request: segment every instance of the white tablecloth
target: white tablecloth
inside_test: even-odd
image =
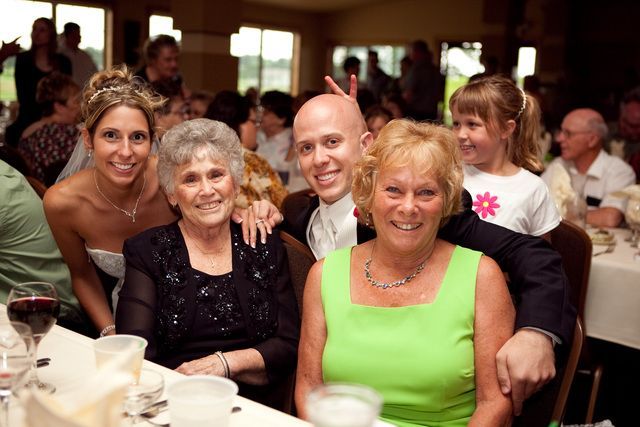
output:
[[[56,325],[41,342],[38,351],[38,358],[51,357],[51,365],[37,370],[42,381],[49,382],[57,387],[55,395],[57,398],[64,399],[65,394],[80,386],[87,377],[96,371],[95,360],[91,339]],[[233,405],[241,407],[241,411],[231,415],[230,427],[288,427],[311,426],[306,422],[239,396],[237,396]],[[143,368],[149,368],[162,373],[165,379],[165,387],[184,375],[145,360]],[[15,400],[11,406],[11,412],[12,426],[20,426],[23,414],[21,406]],[[6,307],[0,303],[0,319],[6,319]],[[157,421],[168,422],[168,413],[158,417]],[[146,423],[139,423],[140,427],[150,424]]]
[[[614,252],[593,257],[585,308],[585,328],[588,336],[640,349],[640,258],[634,261],[634,255],[638,250],[631,247],[624,239],[630,234],[630,230],[614,229],[610,230],[616,237],[616,244]],[[594,245],[593,252],[595,253],[605,249],[605,246]]]

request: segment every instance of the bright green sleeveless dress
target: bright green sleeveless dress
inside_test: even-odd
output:
[[[375,307],[352,304],[350,296],[350,266],[351,248],[344,248],[330,254],[325,258],[322,277],[321,292],[327,328],[327,337],[322,360],[323,378],[325,382],[351,382],[369,385],[382,394],[384,401],[381,418],[398,426],[466,426],[475,408],[475,375],[473,342],[476,274],[481,253],[460,247],[455,247],[441,287],[433,303],[400,307]]]

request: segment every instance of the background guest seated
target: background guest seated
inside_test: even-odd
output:
[[[561,167],[567,170],[571,178],[571,184],[573,188],[580,197],[585,199],[589,208],[586,215],[586,223],[600,227],[617,227],[622,220],[626,204],[625,200],[610,196],[611,193],[635,183],[635,173],[629,165],[617,157],[607,154],[602,147],[607,136],[608,128],[601,115],[593,109],[576,109],[567,114],[563,120],[561,129],[557,136],[561,149],[561,156],[550,163],[547,169],[541,177],[549,187],[554,179],[554,167]]]
[[[514,309],[500,269],[492,260],[474,252],[436,238],[439,228],[461,208],[462,171],[456,138],[451,131],[435,125],[396,119],[387,125],[355,168],[352,192],[361,221],[375,228],[378,237],[364,244],[335,251],[312,267],[305,287],[303,321],[296,389],[296,405],[304,417],[304,399],[311,388],[323,382],[351,382],[369,385],[384,395],[382,418],[399,426],[436,425],[508,425],[511,417],[511,400],[500,391],[495,360],[497,352],[513,333]]]
[[[150,229],[125,242],[126,275],[116,316],[118,332],[140,335],[149,341],[146,358],[188,375],[203,374],[231,377],[240,384],[241,394],[265,403],[274,403],[269,399],[273,390],[295,367],[299,331],[297,305],[290,282],[285,252],[277,232],[270,235],[265,244],[252,248],[243,242],[240,227],[229,223],[243,173],[242,148],[235,132],[222,123],[206,119],[195,119],[176,126],[165,135],[159,154],[158,173],[160,183],[171,204],[179,209],[182,219],[171,224]]]
[[[36,98],[38,104],[42,107],[43,117],[28,127],[22,134],[18,149],[22,155],[30,164],[32,175],[49,186],[55,183],[56,178],[66,164],[78,141],[80,134],[77,126],[80,113],[80,89],[69,76],[55,72],[41,79],[38,84]]]
[[[287,191],[278,175],[269,164],[266,159],[247,148],[256,146],[256,119],[255,108],[251,107],[249,100],[235,91],[222,91],[216,94],[204,117],[225,123],[237,133],[243,145],[244,171],[239,193],[236,202],[237,206],[246,207],[257,200],[268,200],[279,208],[287,194]]]

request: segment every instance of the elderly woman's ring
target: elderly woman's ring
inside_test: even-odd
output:
[[[263,223],[264,221],[263,219],[259,219],[257,220],[256,221],[256,225],[260,223]]]

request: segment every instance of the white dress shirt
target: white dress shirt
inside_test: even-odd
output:
[[[357,245],[357,220],[354,214],[355,205],[352,200],[351,193],[349,193],[331,205],[327,204],[320,198],[320,206],[312,213],[307,227],[306,234],[310,247],[317,259],[322,259],[330,252],[336,249]],[[327,238],[327,232],[333,235],[328,237],[330,244],[326,244]],[[329,230],[329,223],[331,227]]]

